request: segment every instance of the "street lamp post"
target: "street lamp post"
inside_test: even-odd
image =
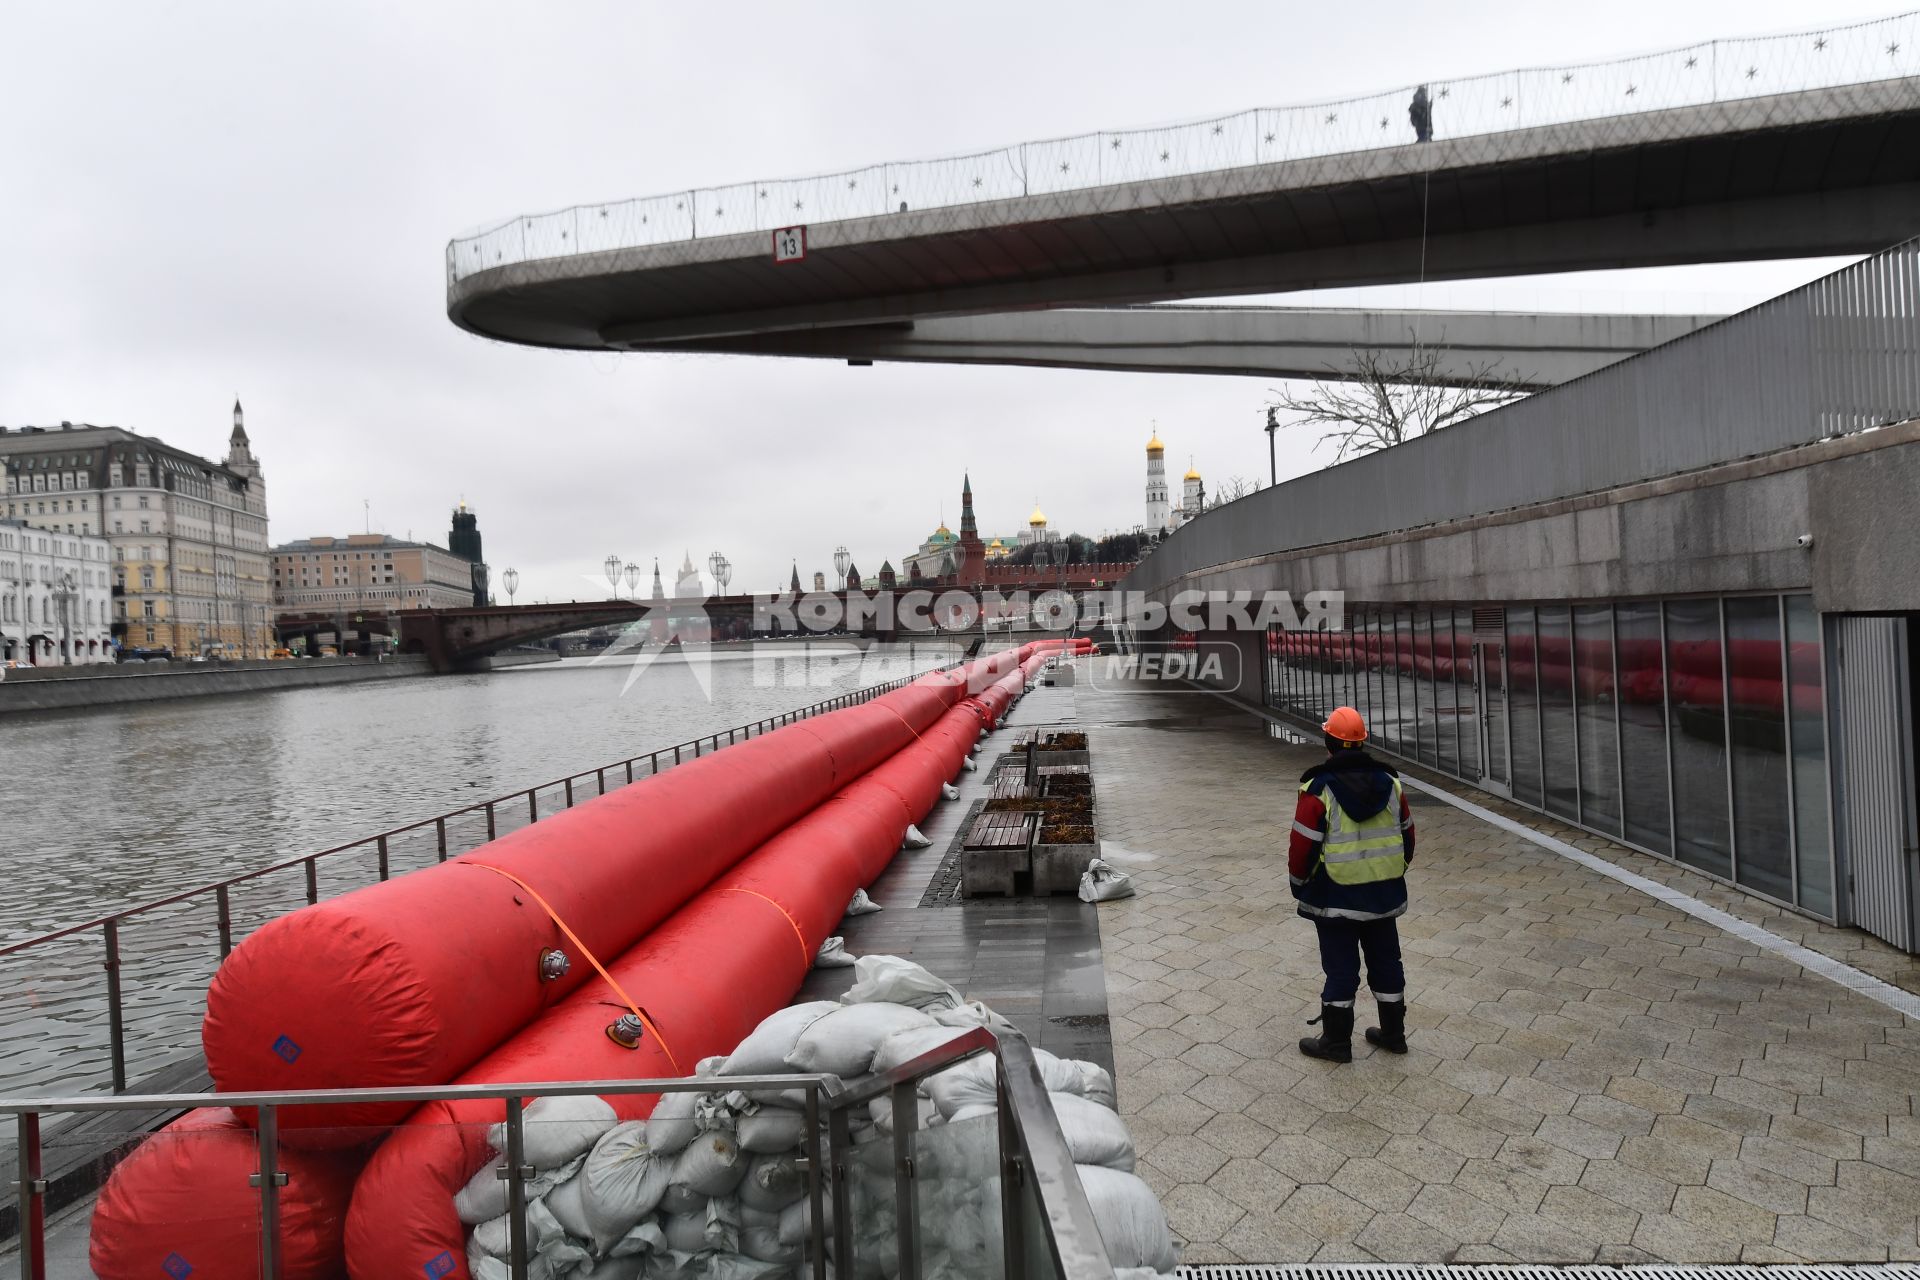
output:
[[[630,596],[637,600],[637,584],[642,571],[637,562],[628,562],[624,568],[624,577],[628,587]]]
[[[724,595],[731,578],[732,564],[722,553],[715,552],[710,566],[714,575],[717,589],[716,594]]]
[[[1277,465],[1275,453],[1275,438],[1278,427],[1275,408],[1270,406],[1266,411],[1266,422],[1265,431],[1269,438],[1270,472],[1270,486],[1277,485]]]
[[[847,548],[842,544],[836,548],[833,559],[835,570],[835,582],[836,588],[844,586],[851,564],[851,558]]]
[[[603,568],[611,589],[614,590],[616,600],[618,584],[622,571],[622,559],[617,555],[609,555],[603,563]]]
[[[720,551],[716,550],[710,553],[707,562],[708,568],[715,585],[715,595],[722,594],[721,571],[722,566],[725,562],[725,557]]]
[[[62,635],[62,665],[72,665],[72,649],[70,619],[70,607],[75,588],[75,581],[71,571],[63,571],[57,583]]]
[[[519,575],[516,568],[508,567],[502,575],[502,584],[509,594],[510,608],[513,604],[519,580]]]

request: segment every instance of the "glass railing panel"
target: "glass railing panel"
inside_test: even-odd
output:
[[[864,1276],[894,1275],[897,1271],[899,1228],[899,1208],[896,1196],[895,1157],[892,1134],[869,1121],[863,1124],[855,1113],[851,1145],[846,1159],[848,1214],[852,1255],[849,1266],[842,1268],[836,1256],[835,1275]]]
[[[999,1118],[991,1113],[932,1126],[912,1134],[913,1186],[918,1225],[917,1248],[922,1276],[962,1276],[993,1280],[1005,1276],[1000,1171]]]

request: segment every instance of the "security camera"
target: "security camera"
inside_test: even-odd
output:
[[[1814,542],[1814,536],[1810,533],[1804,533],[1796,537],[1795,542],[1798,547],[1804,549],[1811,548]]]

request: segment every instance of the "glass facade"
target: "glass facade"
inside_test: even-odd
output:
[[[1834,912],[1820,621],[1807,595],[1765,596],[1502,606],[1349,605],[1343,632],[1270,632],[1265,697],[1280,711],[1317,723],[1339,704],[1362,710],[1379,750],[1510,795],[1530,806],[1830,919]]]

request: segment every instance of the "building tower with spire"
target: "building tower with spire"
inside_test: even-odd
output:
[[[1147,447],[1146,515],[1145,526],[1149,532],[1166,532],[1171,526],[1172,514],[1164,467],[1164,446],[1157,436],[1157,422]]]
[[[677,599],[696,599],[705,595],[698,570],[691,560],[690,552],[683,552],[683,564],[678,572],[674,594]]]
[[[978,533],[969,473],[965,473],[963,479],[961,525],[957,547],[959,554],[955,566],[959,586],[975,586],[981,584],[985,578],[985,547]]]
[[[474,606],[485,607],[490,604],[488,567],[484,561],[481,535],[477,526],[477,514],[462,500],[453,511],[448,547],[451,552],[469,563]],[[236,437],[244,441],[244,433],[236,426]]]
[[[1183,497],[1180,523],[1184,523],[1198,517],[1205,509],[1204,487],[1201,475],[1190,458],[1190,466],[1183,479]]]

